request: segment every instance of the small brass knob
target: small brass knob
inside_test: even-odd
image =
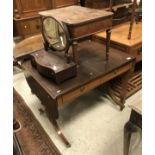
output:
[[[18,13],[18,10],[16,9],[14,9],[14,13]]]

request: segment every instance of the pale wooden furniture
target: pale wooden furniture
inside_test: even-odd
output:
[[[27,38],[20,42],[16,44],[13,50],[13,55],[15,60],[16,58],[16,60],[22,58],[22,57],[31,53],[40,49],[44,47],[43,43],[43,39],[41,34],[37,34],[39,35],[35,35],[31,37]]]
[[[129,150],[130,142],[132,134],[132,133],[137,131],[137,128],[141,128],[142,130],[142,102],[141,97],[139,100],[135,101],[135,103],[131,105],[130,106],[131,110],[132,110],[131,112],[130,119],[126,124],[124,128],[124,155],[129,155]]]
[[[120,25],[115,26],[112,31],[110,45],[115,48],[132,55],[136,57],[136,60],[137,62],[142,61],[142,24],[140,21],[138,24],[134,24],[132,32],[132,39],[130,40],[128,40],[128,33],[130,22],[127,22]],[[94,35],[93,39],[100,42],[104,42],[106,37],[106,36],[105,32],[101,32]]]

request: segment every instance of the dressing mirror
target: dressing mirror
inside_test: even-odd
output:
[[[48,49],[49,48],[53,50],[54,51],[63,51],[67,52],[69,48],[69,34],[67,28],[62,22],[58,21],[54,18],[50,16],[51,17],[47,17],[43,18],[42,23],[42,32],[45,42],[45,49]]]

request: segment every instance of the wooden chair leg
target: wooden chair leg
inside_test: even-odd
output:
[[[130,142],[132,134],[132,133],[137,131],[137,127],[131,122],[129,122],[131,121],[127,122],[124,128],[124,154],[122,155],[129,155]]]
[[[124,128],[124,155],[129,155],[129,149],[131,137],[131,133],[132,134],[130,130],[129,129],[129,123],[127,123]]]

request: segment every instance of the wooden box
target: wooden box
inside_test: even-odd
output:
[[[31,61],[33,66],[37,68],[38,72],[44,76],[51,78],[58,84],[62,83],[62,82],[75,76],[76,76],[77,72],[77,68],[75,63],[73,62],[67,63],[65,58],[64,57],[64,53],[60,52],[53,52],[55,53],[45,51],[43,48],[42,50],[40,50],[31,54]]]

